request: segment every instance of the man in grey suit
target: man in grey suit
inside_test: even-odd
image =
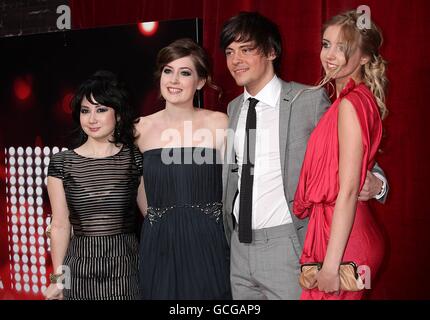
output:
[[[238,85],[244,87],[244,93],[229,103],[228,108],[230,134],[227,138],[223,176],[224,225],[227,239],[231,245],[231,283],[233,299],[298,299],[301,291],[298,281],[300,266],[299,262],[307,226],[307,220],[298,220],[292,212],[294,197],[309,136],[330,104],[324,89],[314,90],[305,90],[306,86],[293,82],[285,82],[277,77],[282,47],[280,34],[276,24],[257,13],[243,12],[227,21],[221,31],[220,43],[226,54],[227,67]],[[378,177],[369,172],[359,200],[366,200],[375,196],[384,199],[387,188],[383,172],[378,167],[373,170]]]

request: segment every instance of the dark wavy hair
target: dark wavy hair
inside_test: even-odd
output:
[[[220,36],[220,46],[224,51],[233,41],[244,42],[253,41],[258,49],[267,57],[273,50],[276,57],[273,61],[274,71],[279,74],[281,66],[282,40],[278,26],[270,20],[257,12],[240,12],[239,14],[230,18],[223,26]]]
[[[72,117],[76,126],[74,131],[75,137],[74,145],[79,146],[86,142],[88,137],[83,130],[80,123],[80,118],[81,104],[84,97],[92,104],[100,104],[114,109],[116,121],[115,130],[112,143],[116,145],[121,144],[125,144],[129,146],[133,145],[135,138],[134,120],[135,116],[134,111],[129,102],[129,95],[123,82],[120,82],[115,74],[109,71],[103,70],[99,70],[80,85],[71,101]]]

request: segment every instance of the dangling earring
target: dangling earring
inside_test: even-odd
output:
[[[118,124],[115,125],[114,136],[115,140],[119,140],[120,135],[120,131],[118,127]]]
[[[88,136],[82,128],[81,127],[80,132],[81,136],[83,140],[85,140],[89,137]]]
[[[78,128],[80,129],[76,132],[76,142],[80,145],[84,144],[88,139],[88,135],[86,134],[82,128]]]
[[[363,66],[364,65],[368,63],[369,61],[369,59],[367,58],[361,58],[361,62]]]

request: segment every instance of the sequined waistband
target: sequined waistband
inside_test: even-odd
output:
[[[222,202],[211,202],[213,203],[197,204],[188,204],[174,205],[160,208],[149,206],[147,209],[147,213],[146,217],[148,218],[151,225],[156,222],[160,219],[167,213],[171,210],[178,208],[187,208],[200,210],[204,214],[215,219],[218,223],[222,215]]]

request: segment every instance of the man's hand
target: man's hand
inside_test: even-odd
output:
[[[367,171],[366,179],[362,189],[360,192],[358,199],[360,201],[367,201],[370,199],[372,199],[381,192],[383,182],[374,175],[369,171]]]

